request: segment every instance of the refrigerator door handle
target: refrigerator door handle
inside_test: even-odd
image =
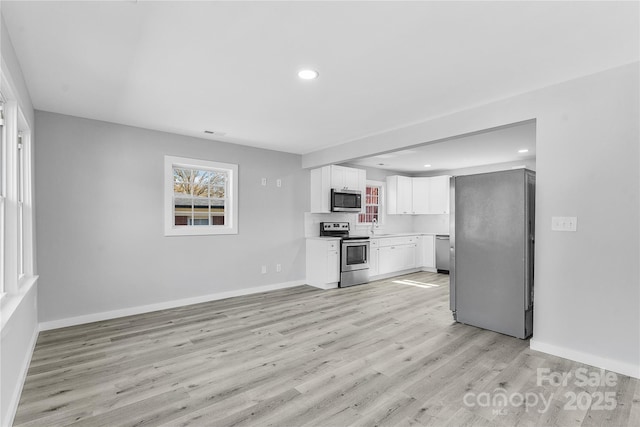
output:
[[[526,276],[525,285],[525,294],[524,305],[525,311],[530,309],[531,301],[531,293],[530,278]],[[525,261],[523,258],[523,262]]]

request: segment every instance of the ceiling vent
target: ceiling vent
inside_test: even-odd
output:
[[[226,135],[226,132],[215,131],[209,130],[205,130],[204,133],[209,135],[224,136]]]

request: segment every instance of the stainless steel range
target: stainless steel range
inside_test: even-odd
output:
[[[369,260],[370,242],[368,236],[354,236],[350,235],[350,224],[347,222],[322,222],[320,225],[320,236],[327,237],[341,237],[341,274],[339,287],[346,287],[361,284],[368,283],[369,277]]]

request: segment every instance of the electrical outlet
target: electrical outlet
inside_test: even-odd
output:
[[[276,264],[276,272],[281,272],[282,269],[281,264]]]
[[[276,185],[277,187],[281,187],[282,185],[282,181],[281,179],[277,179],[276,181]]]
[[[266,265],[262,265],[261,269],[261,273],[264,274],[268,273],[267,272],[267,267]]]
[[[551,227],[552,231],[564,231],[573,232],[577,231],[577,217],[552,217],[552,225]]]
[[[261,180],[261,184],[262,186],[266,186],[267,184],[267,178],[262,178]]]

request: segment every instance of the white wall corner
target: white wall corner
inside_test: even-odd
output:
[[[25,358],[21,367],[19,375],[20,380],[17,382],[15,390],[10,398],[11,398],[5,420],[2,420],[2,426],[9,426],[13,425],[14,420],[18,407],[22,391],[35,347],[39,332],[38,327],[35,327],[32,333],[29,345],[29,351],[25,354]]]

